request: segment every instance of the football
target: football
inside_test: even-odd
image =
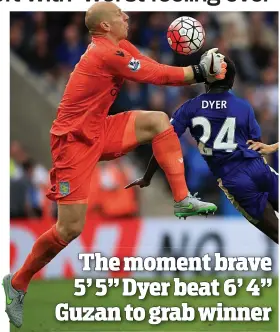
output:
[[[205,40],[205,32],[203,27],[201,23],[195,19],[191,17],[186,16],[182,16],[173,21],[170,25],[167,32],[167,39],[170,46],[174,51],[180,54],[187,55],[197,52],[203,45]]]

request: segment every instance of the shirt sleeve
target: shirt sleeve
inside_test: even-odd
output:
[[[158,64],[159,64],[157,61],[149,57],[144,55],[131,43],[127,40],[122,40],[119,44],[120,47],[125,50],[129,53],[134,57],[136,57],[141,60],[145,60],[151,63]]]
[[[123,78],[142,83],[148,83],[158,85],[162,85],[175,84],[181,85],[184,81],[184,73],[183,68],[179,67],[175,67],[164,65],[158,63],[154,63],[144,58],[138,56],[134,56],[129,53],[123,49],[118,50],[111,50],[106,53],[103,57],[104,65],[109,72],[113,75],[122,77]]]
[[[191,118],[190,113],[190,101],[184,103],[173,115],[170,121],[174,128],[174,130],[177,134],[179,138],[186,130],[190,125]]]
[[[261,136],[261,130],[259,125],[255,117],[254,111],[252,107],[250,105],[249,110],[249,133],[250,139],[255,140],[260,140]]]
[[[127,40],[122,40],[119,44],[120,47],[125,50],[129,53],[134,57],[136,57],[140,60],[145,60],[151,63],[160,65],[157,61],[149,57],[144,55],[132,44]],[[178,83],[168,83],[164,85],[173,86],[188,86],[189,84],[185,82]]]

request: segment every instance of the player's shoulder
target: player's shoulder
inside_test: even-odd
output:
[[[192,108],[200,105],[201,104],[201,100],[203,100],[204,99],[206,94],[201,94],[197,96],[188,100],[184,103],[185,107],[189,107],[191,106]]]
[[[208,96],[207,95],[206,93],[202,93],[197,96],[189,100],[191,103],[197,103],[202,102],[200,101],[204,99]]]
[[[241,97],[234,95],[236,94],[231,93],[231,98],[235,101],[241,104],[242,105],[250,107],[252,105],[250,105],[249,101]]]
[[[183,113],[188,113],[188,116],[190,116],[190,112],[191,113],[195,112],[196,108],[199,107],[200,101],[200,97],[201,95],[198,96],[190,99],[189,99],[182,104],[181,105],[178,109],[176,113],[176,114]]]
[[[198,97],[200,96],[197,96],[197,97],[189,99],[182,104],[181,105],[174,114],[175,118],[177,116],[181,116],[183,113],[185,117],[186,116],[191,117],[195,112],[195,111],[199,104],[199,100]]]
[[[238,106],[238,108],[243,110],[243,112],[246,111],[250,112],[252,109],[252,107],[249,101],[245,99],[240,97],[233,94],[232,95],[232,99],[234,102],[235,107],[237,104]]]
[[[89,46],[89,52],[91,53],[97,57],[105,58],[113,54],[114,54],[119,50],[118,46],[115,45],[110,43],[104,43],[100,42],[96,43],[93,41]]]
[[[118,45],[119,47],[120,48],[125,50],[129,50],[129,49],[131,46],[132,45],[128,40],[124,39],[120,41]]]

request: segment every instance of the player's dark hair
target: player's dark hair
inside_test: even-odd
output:
[[[224,79],[216,81],[210,84],[206,84],[208,92],[210,89],[217,88],[225,89],[229,90],[232,89],[234,83],[236,72],[236,68],[234,63],[229,57],[225,57],[224,60],[227,64],[227,71]]]

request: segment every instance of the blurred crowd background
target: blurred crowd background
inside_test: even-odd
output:
[[[278,13],[253,12],[249,13],[184,13],[146,13],[129,13],[130,21],[129,40],[145,54],[164,64],[184,66],[198,62],[201,53],[210,48],[218,47],[220,52],[231,57],[235,62],[238,73],[234,89],[237,95],[246,99],[252,104],[262,129],[263,142],[270,143],[278,142]],[[84,13],[45,13],[41,12],[19,13],[13,12],[11,16],[10,42],[11,52],[24,61],[35,76],[44,79],[46,92],[55,92],[61,96],[70,73],[91,40],[84,25]],[[151,146],[147,145],[138,148],[132,159],[125,158],[104,165],[100,164],[94,175],[92,194],[92,210],[107,216],[139,215],[139,192],[133,190],[129,192],[122,190],[123,185],[142,173],[152,153]],[[41,216],[47,213],[56,214],[56,208],[44,198],[49,179],[47,166],[28,153],[28,147],[11,136],[11,217]],[[170,116],[182,103],[204,91],[204,85],[198,85],[191,87],[159,87],[126,81],[111,110],[111,114],[131,109],[142,109],[164,111]],[[199,196],[219,205],[219,213],[227,216],[237,213],[219,190],[215,181],[199,153],[193,140],[187,133],[181,139],[184,155],[187,182],[191,192],[199,192]],[[178,16],[193,16],[201,22],[206,32],[206,42],[201,52],[190,56],[176,55],[167,44],[166,33],[169,24]],[[274,154],[268,161],[278,171],[278,155]],[[118,200],[111,211],[106,211],[106,200],[113,202],[117,196]],[[164,183],[166,195],[171,197],[168,186],[161,171],[159,180]],[[121,204],[124,200],[130,204]]]

